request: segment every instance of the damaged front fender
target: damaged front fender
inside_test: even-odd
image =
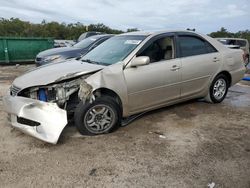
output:
[[[14,96],[5,96],[3,99],[4,109],[9,115],[9,120],[12,126],[20,130],[25,133],[26,133],[43,141],[51,143],[56,144],[62,131],[67,124],[67,115],[66,111],[61,109],[54,103],[49,103],[36,100],[28,98]]]
[[[93,98],[90,97],[98,97],[96,91],[103,88],[113,91],[119,98],[121,102],[123,114],[124,118],[125,117],[129,116],[128,97],[127,87],[123,72],[123,62],[120,62],[109,66],[102,70],[92,75],[91,75],[85,79],[83,84],[81,85],[80,86],[80,90],[79,95],[80,95],[84,94],[82,98],[86,98],[87,96],[92,102]],[[88,93],[91,91],[91,94]],[[85,92],[80,92],[83,91]]]
[[[92,93],[93,89],[94,88],[90,85],[84,80],[83,79],[80,85],[80,88],[78,94],[79,99],[84,103],[86,102],[84,101],[91,101],[91,100],[93,97]]]

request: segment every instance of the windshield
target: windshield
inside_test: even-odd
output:
[[[96,41],[98,37],[90,37],[88,38],[87,38],[74,45],[73,47],[78,48],[86,48],[92,44]]]
[[[147,36],[143,36],[125,35],[123,36],[119,36],[113,37],[109,39],[91,51],[82,58],[82,61],[85,61],[91,63],[97,63],[107,65],[114,64],[125,59],[146,37]]]

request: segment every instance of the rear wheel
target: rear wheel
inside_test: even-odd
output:
[[[80,103],[76,109],[75,112],[74,118],[76,126],[79,132],[84,135],[96,135],[101,134],[108,133],[115,129],[120,123],[121,119],[121,115],[119,105],[110,97],[105,96],[98,98],[94,101],[91,103]]]
[[[209,92],[206,98],[207,101],[210,102],[215,103],[219,103],[223,101],[226,96],[229,86],[229,82],[227,77],[223,74],[219,74],[221,75],[216,76],[212,83],[210,87]]]

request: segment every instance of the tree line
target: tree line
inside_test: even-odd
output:
[[[83,33],[89,31],[96,31],[105,33],[110,34],[117,34],[134,31],[138,31],[138,28],[130,28],[125,31],[113,29],[101,23],[95,24],[85,25],[79,22],[75,23],[65,24],[67,23],[50,22],[46,22],[45,20],[38,24],[32,23],[27,21],[23,21],[17,18],[9,18],[11,19],[0,18],[0,36],[9,37],[52,37],[56,39],[67,39],[76,40]],[[208,34],[212,37],[224,37],[241,38],[245,38],[250,41],[250,30],[240,31],[233,33],[228,31],[223,27],[218,31]]]
[[[250,30],[239,31],[235,33],[234,33],[227,31],[227,29],[223,27],[218,31],[214,32],[213,32],[209,34],[211,37],[218,38],[228,37],[229,38],[242,38],[247,39],[250,43]]]
[[[11,19],[0,18],[0,36],[9,37],[52,37],[56,39],[67,39],[76,40],[83,33],[89,31],[94,31],[101,32],[109,34],[119,34],[124,32],[125,31],[114,29],[113,29],[101,23],[95,24],[85,25],[79,22],[75,23],[65,24],[67,23],[50,22],[46,22],[45,20],[38,24],[27,22],[29,21],[23,21],[17,18],[9,18]],[[136,28],[132,28],[127,30],[128,31],[136,31],[137,29]]]

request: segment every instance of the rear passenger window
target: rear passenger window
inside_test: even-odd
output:
[[[179,39],[180,51],[180,56],[182,57],[186,57],[191,56],[204,54],[216,52],[216,49],[210,44],[208,42],[197,37],[189,36],[179,36],[178,39]]]
[[[218,51],[210,44],[211,43],[206,42],[205,41],[208,53],[213,53]]]

